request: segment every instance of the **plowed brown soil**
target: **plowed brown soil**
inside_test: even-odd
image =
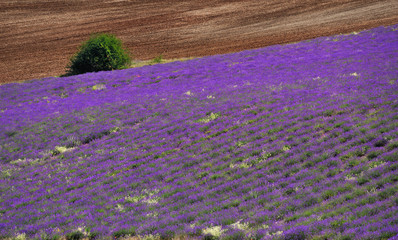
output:
[[[164,58],[174,58],[213,55],[261,47],[274,44],[293,42],[316,37],[362,30],[383,25],[398,24],[398,0],[392,0],[264,0],[110,0],[0,0],[0,83],[54,76],[63,74],[70,57],[77,51],[77,47],[94,32],[108,32],[118,35],[137,60],[146,60],[162,54]]]

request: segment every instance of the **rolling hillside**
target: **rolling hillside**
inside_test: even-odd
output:
[[[177,237],[204,239],[390,239],[398,234],[398,25],[351,34],[323,37],[293,44],[272,46],[230,54],[205,57],[191,60],[116,71],[92,73],[62,78],[50,78],[0,85],[0,238],[56,239],[62,236],[68,239],[90,238],[105,239],[127,237],[169,239]]]

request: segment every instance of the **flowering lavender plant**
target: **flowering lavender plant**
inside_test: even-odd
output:
[[[109,72],[90,73],[62,78],[50,78],[0,86],[0,238],[97,238],[138,236],[155,239],[171,239],[177,237],[217,239],[388,239],[398,235],[398,67],[398,25],[351,34],[317,38],[309,41],[171,63]]]

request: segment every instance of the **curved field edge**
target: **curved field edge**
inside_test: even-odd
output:
[[[398,152],[398,58],[397,25],[352,34],[318,38],[314,40],[192,60],[110,72],[92,73],[64,78],[52,78],[0,86],[0,159],[0,237],[5,238],[50,238],[80,236],[90,238],[119,238],[133,235],[167,239],[180,236],[192,238],[249,239],[387,239],[398,234],[397,168]]]

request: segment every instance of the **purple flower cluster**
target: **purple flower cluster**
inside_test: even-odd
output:
[[[353,34],[318,38],[313,40],[191,60],[109,72],[100,72],[62,78],[50,78],[0,86],[0,238],[14,237],[21,233],[30,238],[65,236],[78,231],[89,237],[152,235],[166,239],[181,236],[229,239],[336,239],[389,239],[398,234],[398,24]]]

